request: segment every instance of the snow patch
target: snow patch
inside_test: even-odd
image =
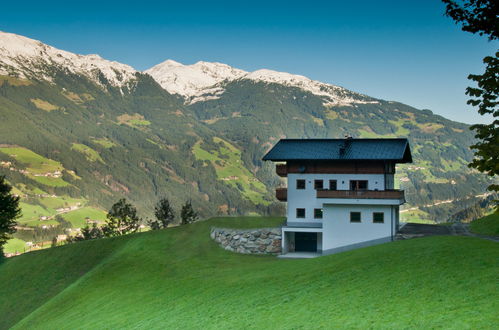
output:
[[[351,92],[341,87],[312,80],[304,76],[264,69],[248,72],[221,63],[199,62],[192,65],[184,65],[172,60],[168,60],[144,71],[149,74],[166,90],[172,94],[177,94],[186,99],[186,103],[190,104],[202,101],[217,99],[225,91],[224,84],[236,80],[249,80],[257,82],[273,83],[291,87],[296,87],[323,98],[325,106],[350,105],[357,103],[379,103],[364,95]]]
[[[52,81],[53,78],[47,68],[47,66],[55,66],[67,70],[72,73],[84,75],[99,85],[103,85],[98,77],[102,74],[112,86],[119,87],[123,87],[136,78],[137,71],[128,65],[117,62],[106,60],[95,54],[87,55],[79,55],[49,46],[39,41],[14,34],[0,31],[0,74],[5,75],[16,75],[21,78],[32,78]]]

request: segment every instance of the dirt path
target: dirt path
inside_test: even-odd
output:
[[[499,237],[495,236],[491,236],[483,235],[472,233],[469,229],[469,224],[465,224],[460,222],[456,222],[450,226],[453,235],[460,235],[476,237],[493,241],[498,242],[499,242]]]
[[[408,223],[399,230],[396,236],[396,240],[401,240],[427,236],[440,235],[468,236],[480,238],[489,240],[499,242],[499,237],[481,235],[470,232],[469,228],[469,224],[455,223],[449,226],[443,225],[417,224],[419,223]]]

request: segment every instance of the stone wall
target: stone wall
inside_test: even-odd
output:
[[[281,253],[281,228],[238,229],[212,228],[210,234],[211,238],[217,242],[220,246],[226,250],[246,254],[277,254]]]

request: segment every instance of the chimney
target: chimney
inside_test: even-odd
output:
[[[352,136],[345,134],[345,138],[343,143],[340,147],[339,152],[340,157],[343,157],[345,154],[347,149],[350,145],[352,140]]]

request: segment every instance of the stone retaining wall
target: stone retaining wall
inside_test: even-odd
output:
[[[210,234],[211,238],[217,242],[220,246],[226,250],[246,254],[277,254],[281,253],[281,228],[240,229],[212,228]]]

